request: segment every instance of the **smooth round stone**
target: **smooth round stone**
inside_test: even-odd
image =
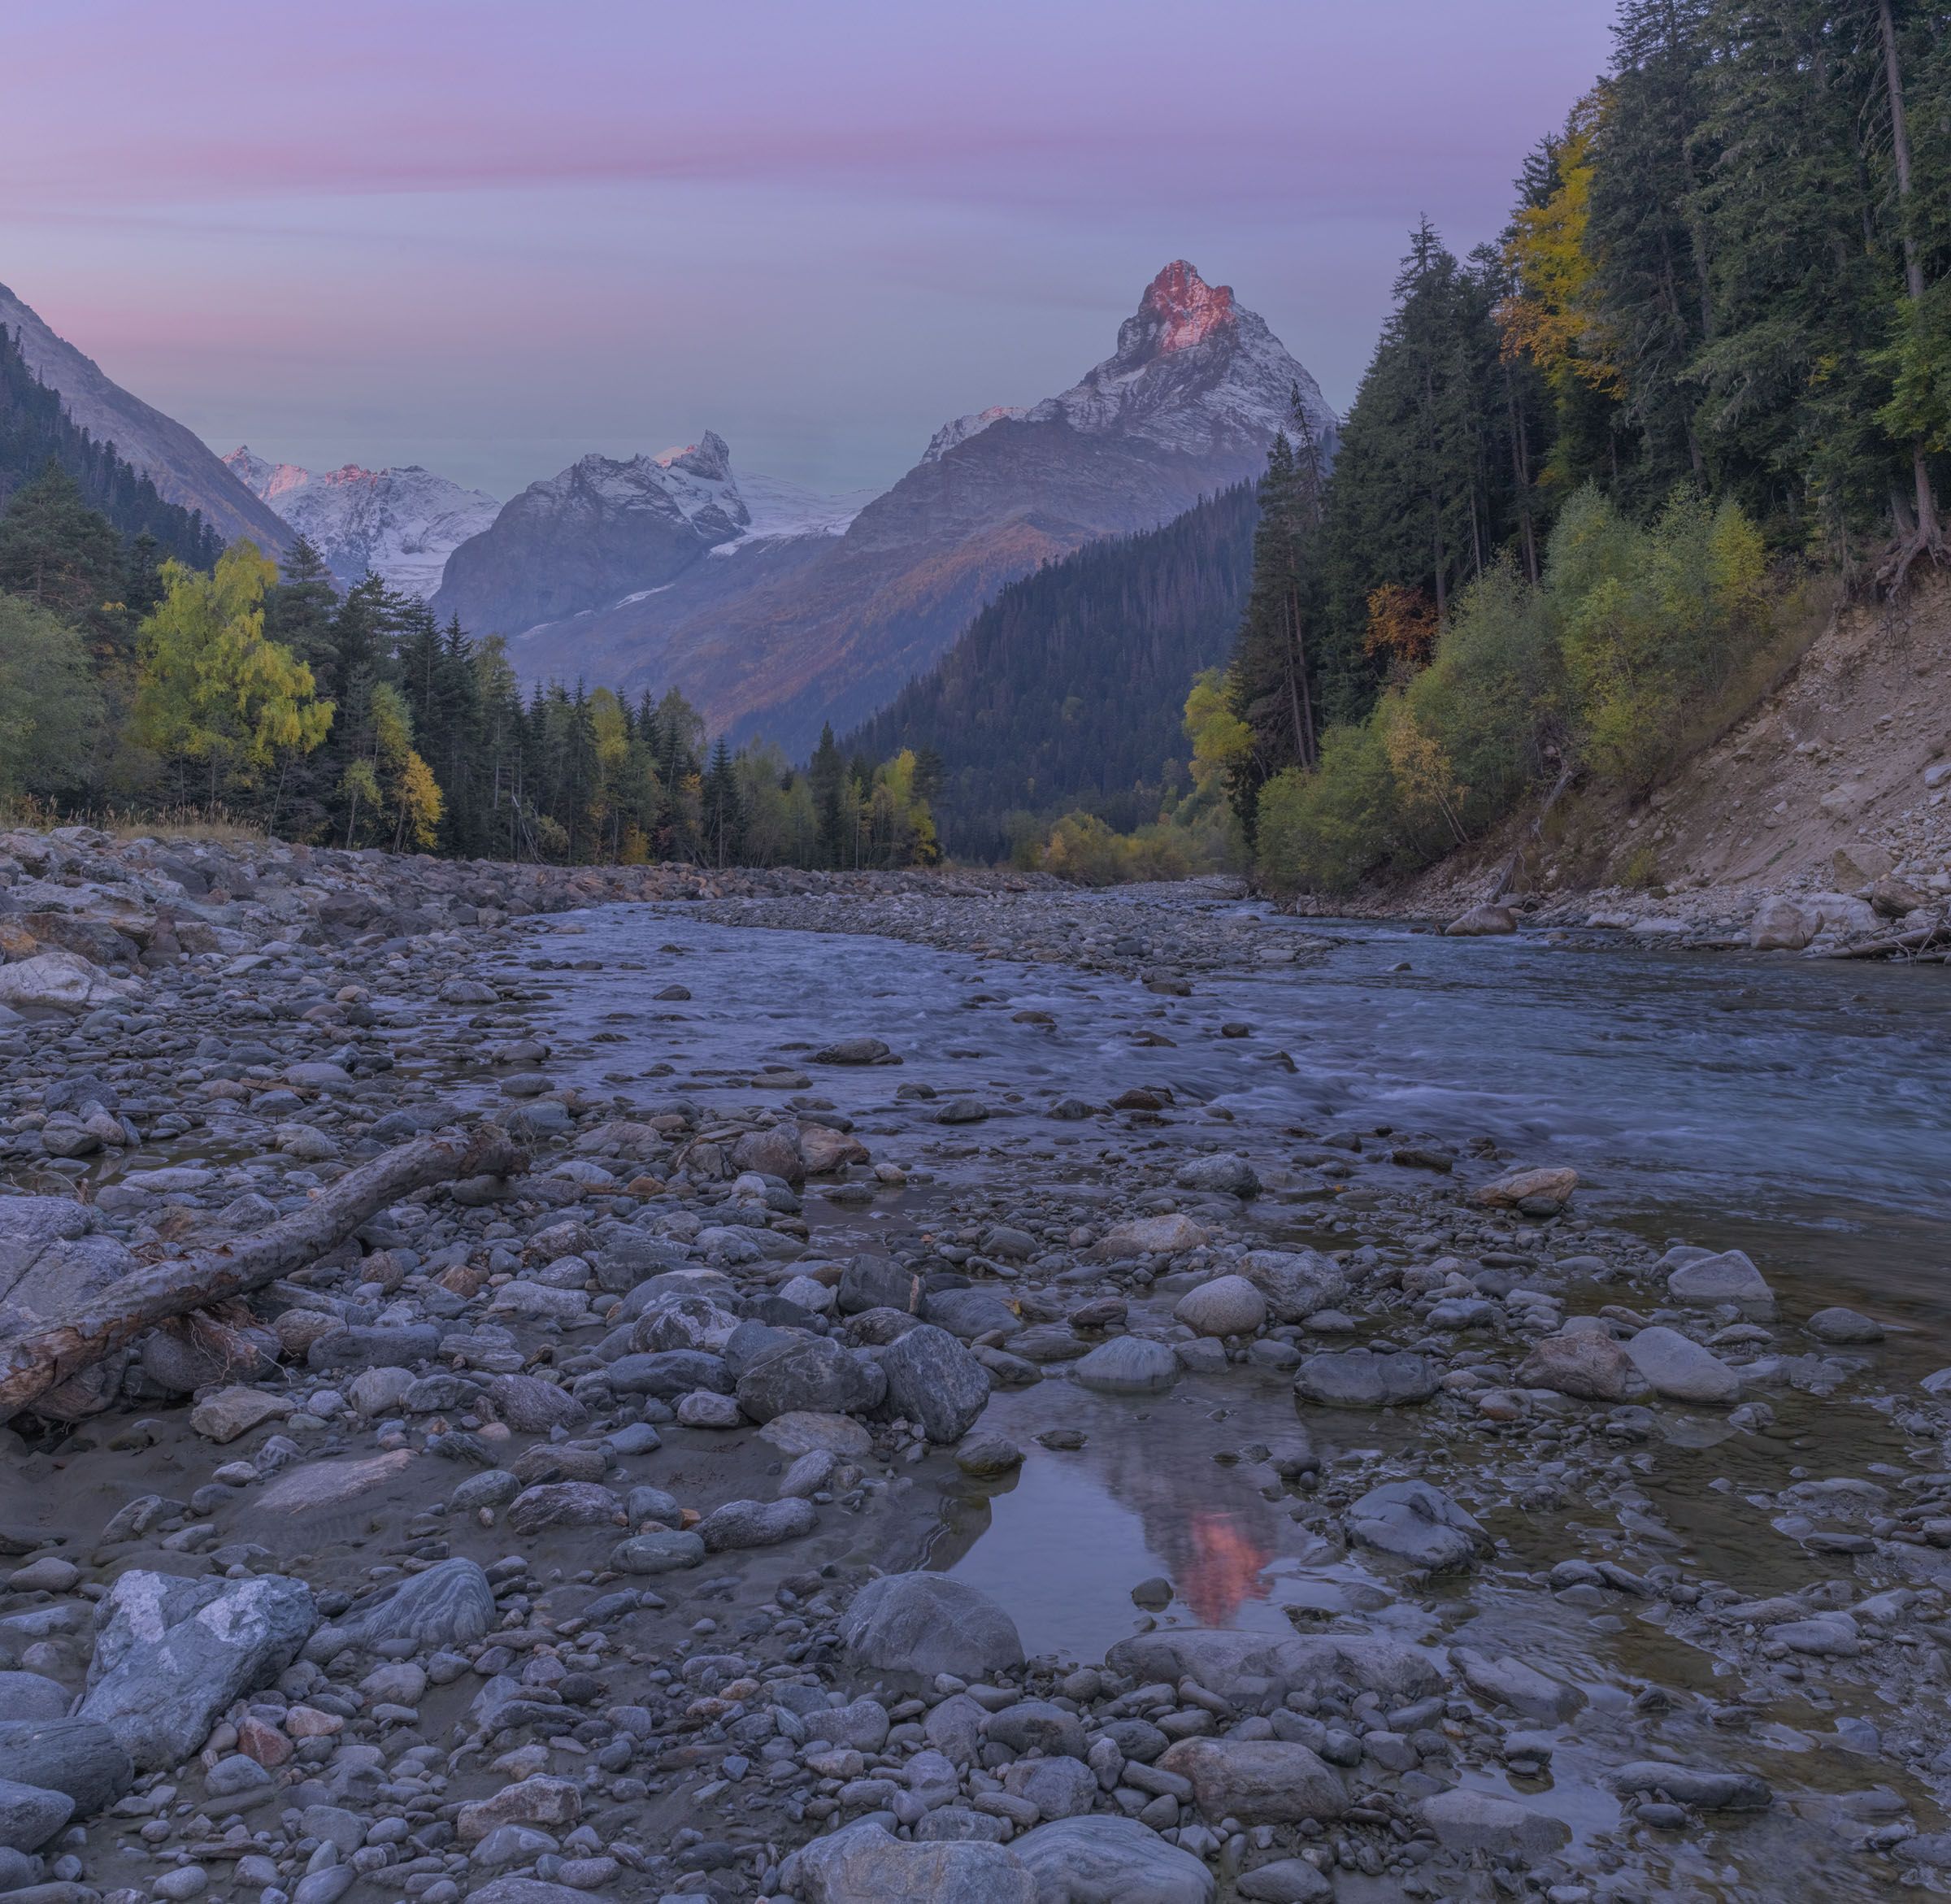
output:
[[[685,1395],[677,1402],[676,1418],[680,1425],[700,1428],[727,1429],[741,1426],[745,1419],[736,1398],[700,1390]]]
[[[695,1533],[684,1531],[648,1532],[619,1543],[611,1552],[611,1564],[617,1571],[637,1576],[649,1576],[689,1569],[702,1564],[706,1554],[704,1541]]]
[[[1100,1345],[1074,1365],[1074,1378],[1080,1385],[1104,1393],[1152,1393],[1170,1387],[1178,1376],[1181,1363],[1170,1345],[1141,1337],[1127,1336]]]
[[[1187,1291],[1175,1307],[1175,1317],[1201,1336],[1216,1337],[1253,1334],[1266,1323],[1267,1311],[1266,1299],[1258,1287],[1244,1276],[1229,1275],[1215,1277]]]

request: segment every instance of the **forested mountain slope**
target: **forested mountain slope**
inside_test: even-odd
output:
[[[1162,528],[1088,546],[1010,585],[971,622],[945,657],[850,737],[848,750],[878,760],[905,748],[933,750],[943,765],[937,819],[947,849],[965,858],[994,858],[1007,849],[1008,815],[1025,810],[1045,815],[1080,806],[1127,828],[1155,818],[1167,767],[1186,756],[1180,712],[1191,676],[1224,659],[1243,607],[1257,506],[1254,485],[1243,482],[1206,498]]]

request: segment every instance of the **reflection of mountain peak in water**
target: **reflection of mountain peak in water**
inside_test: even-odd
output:
[[[1231,1626],[1246,1601],[1267,1598],[1271,1584],[1262,1575],[1278,1552],[1278,1518],[1272,1506],[1249,1485],[1239,1469],[1214,1464],[1209,1453],[1154,1443],[1136,1423],[1127,1432],[1094,1434],[1084,1454],[1113,1498],[1139,1517],[1147,1547],[1163,1561],[1176,1594],[1205,1626]]]
[[[1267,1598],[1271,1586],[1262,1571],[1273,1557],[1273,1550],[1246,1524],[1247,1517],[1237,1511],[1201,1507],[1192,1510],[1187,1524],[1193,1558],[1188,1565],[1175,1568],[1174,1582],[1180,1598],[1190,1606],[1202,1626],[1230,1627],[1246,1600]]]

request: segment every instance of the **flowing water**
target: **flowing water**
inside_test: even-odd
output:
[[[528,967],[557,1078],[748,1104],[753,1075],[849,1033],[878,1034],[903,1056],[900,1070],[819,1075],[880,1155],[927,1161],[943,1181],[1090,1180],[1099,1160],[1166,1137],[1038,1115],[1064,1093],[1101,1102],[1132,1086],[1167,1085],[1210,1140],[1219,1113],[1244,1132],[1390,1132],[1456,1145],[1487,1136],[1523,1159],[1575,1163],[1585,1208],[1649,1237],[1749,1249],[1795,1314],[1835,1302],[1866,1308],[1894,1332],[1879,1369],[1896,1386],[1951,1359],[1945,1300],[1951,1286],[1951,986],[1943,972],[1508,939],[1461,941],[1374,924],[1306,927],[1331,942],[1323,962],[1198,981],[1190,998],[1160,998],[1122,979],[960,955],[884,939],[722,927],[669,907],[614,908],[583,915],[534,943]],[[1315,1630],[1329,1621],[1407,1639],[1514,1648],[1582,1687],[1591,1701],[1552,1778],[1523,1788],[1586,1839],[1619,1823],[1599,1770],[1638,1753],[1633,1691],[1654,1681],[1681,1699],[1662,1742],[1705,1761],[1737,1760],[1805,1794],[1892,1782],[1927,1816],[1927,1802],[1889,1762],[1855,1754],[1856,1724],[1892,1723],[1869,1686],[1829,1684],[1789,1710],[1760,1711],[1736,1749],[1700,1715],[1740,1689],[1712,1656],[1666,1634],[1661,1601],[1593,1615],[1511,1578],[1576,1553],[1669,1559],[1758,1594],[1809,1584],[1808,1555],[1774,1529],[1767,1495],[1785,1473],[1911,1472],[1902,1437],[1879,1413],[1782,1391],[1771,1439],[1735,1435],[1723,1420],[1680,1415],[1633,1459],[1641,1507],[1527,1514],[1482,1472],[1482,1444],[1418,1447],[1429,1477],[1462,1491],[1511,1552],[1479,1580],[1406,1596],[1303,1526],[1252,1464],[1251,1445],[1293,1432],[1297,1411],[1287,1378],[1238,1366],[1140,1401],[1102,1398],[1058,1380],[997,1394],[984,1419],[1028,1451],[1012,1480],[976,1487],[937,1463],[940,1515],[915,1546],[880,1562],[949,1568],[1005,1602],[1032,1649],[1089,1661],[1140,1622],[1132,1589],[1153,1576],[1171,1583],[1162,1621]],[[1731,1863],[1683,1850],[1664,1868],[1684,1894],[1745,1900],[1772,1897],[1805,1848],[1787,1821]],[[1377,1468],[1423,1433],[1413,1412],[1378,1418],[1307,1411],[1307,1424],[1332,1467]],[[807,1204],[816,1240],[837,1252],[914,1216],[919,1188],[866,1209]],[[1001,1115],[963,1134],[923,1123],[895,1090],[911,1083],[980,1097]],[[1254,1207],[1269,1238],[1336,1241],[1327,1204],[1287,1198]],[[1869,1895],[1849,1865],[1825,1880],[1838,1896]],[[1068,1428],[1082,1446],[1048,1449],[1034,1437]],[[658,999],[676,977],[691,996]]]

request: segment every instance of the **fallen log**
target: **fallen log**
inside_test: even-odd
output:
[[[293,1214],[250,1236],[144,1267],[111,1285],[61,1321],[0,1341],[0,1423],[157,1324],[253,1292],[319,1259],[378,1212],[414,1192],[439,1183],[477,1176],[507,1176],[526,1167],[526,1157],[504,1131],[489,1124],[469,1140],[430,1137],[400,1145],[345,1174]]]
[[[1915,954],[1930,951],[1939,944],[1951,940],[1951,926],[1940,922],[1926,927],[1866,941],[1858,941],[1830,951],[1826,956],[1836,959],[1858,959],[1890,957],[1905,953]]]

